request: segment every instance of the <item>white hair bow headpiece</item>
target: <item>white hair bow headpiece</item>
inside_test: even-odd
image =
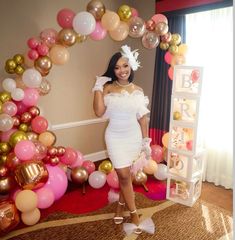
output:
[[[129,62],[130,65],[133,71],[135,71],[140,67],[140,63],[137,59],[139,54],[137,51],[139,50],[137,49],[136,49],[133,51],[131,51],[130,47],[126,45],[125,45],[121,47],[121,52],[122,56],[128,58]]]

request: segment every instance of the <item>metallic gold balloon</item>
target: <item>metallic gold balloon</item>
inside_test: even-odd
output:
[[[160,22],[156,24],[155,28],[155,32],[160,36],[161,36],[165,35],[168,31],[169,27],[168,26],[165,22]]]
[[[87,12],[91,13],[95,18],[97,22],[98,21],[101,20],[102,17],[105,12],[105,7],[103,3],[99,1],[95,0],[93,0],[89,2],[87,6]]]
[[[178,52],[178,46],[176,45],[170,45],[168,51],[169,49],[169,52],[173,55],[177,54]]]
[[[72,29],[62,29],[58,34],[58,38],[60,43],[65,46],[69,47],[75,44],[76,43],[76,39],[77,33]]]
[[[121,20],[124,21],[128,21],[131,17],[131,8],[127,5],[121,5],[118,10],[118,14]]]
[[[27,132],[29,128],[29,126],[25,123],[21,123],[19,126],[18,130],[25,132]]]
[[[10,193],[10,191],[14,188],[16,184],[14,180],[11,176],[6,176],[8,177],[0,178],[0,194],[6,194]]]
[[[8,59],[5,64],[5,67],[9,69],[9,70],[13,70],[17,67],[17,63],[12,59]]]
[[[87,37],[86,35],[77,34],[76,39],[77,44],[78,43],[82,43],[82,42],[86,41]]]
[[[48,94],[49,93],[51,89],[51,85],[49,81],[43,78],[41,82],[40,87],[38,89],[39,94],[43,96]]]
[[[169,44],[164,42],[161,42],[160,45],[159,45],[162,50],[167,50],[169,48]]]
[[[10,144],[7,142],[1,142],[0,145],[0,154],[6,154],[10,152],[11,148]]]
[[[9,168],[8,170],[7,166],[3,165],[0,165],[0,178],[4,177],[8,177],[7,176],[9,172]]]
[[[19,186],[24,189],[36,189],[41,187],[47,182],[48,178],[48,171],[46,167],[42,161],[31,160],[29,161],[23,162],[17,166],[14,172],[15,176],[15,179]]]
[[[55,166],[59,164],[60,160],[58,156],[53,156],[55,157],[50,157],[49,163],[53,166]]]
[[[5,67],[5,71],[10,74],[14,74],[15,72],[15,70],[13,69],[9,69],[6,65]]]
[[[14,69],[16,74],[21,75],[23,74],[25,70],[23,66],[19,65]]]
[[[176,120],[181,120],[182,117],[180,112],[176,111],[173,113],[173,119]]]
[[[27,139],[31,141],[35,141],[38,140],[38,134],[34,132],[26,132]]]
[[[2,113],[2,112],[3,108],[2,110],[3,106],[3,104],[0,100],[0,113]]]
[[[64,155],[66,150],[65,147],[61,146],[58,146],[57,149],[57,156],[63,156]]]
[[[24,112],[20,117],[21,122],[24,123],[30,123],[32,119],[32,115],[28,112]]]
[[[57,147],[53,146],[49,147],[48,146],[47,153],[50,157],[52,157],[57,156],[58,152],[58,151]]]
[[[81,184],[85,182],[86,180],[87,182],[88,177],[88,173],[86,169],[83,167],[76,167],[72,169],[71,174],[71,178],[72,182],[76,183],[77,184]]]
[[[32,116],[32,117],[36,117],[36,116],[40,115],[40,110],[37,106],[33,106],[29,108],[28,111]]]
[[[47,56],[43,56],[39,57],[39,58],[35,60],[34,65],[36,69],[40,72],[42,76],[44,76],[48,75],[50,70],[52,67],[52,63],[51,59]]]
[[[142,171],[138,171],[134,177],[133,178],[133,184],[138,185],[142,185],[146,183],[147,179],[147,175]]]
[[[0,99],[2,103],[4,103],[11,100],[11,96],[9,92],[3,91],[4,92],[0,92]]]
[[[24,56],[21,54],[17,54],[15,55],[14,55],[13,59],[16,63],[16,64],[20,65],[24,63]]]
[[[106,174],[110,173],[113,169],[113,166],[111,162],[107,160],[103,160],[105,161],[102,161],[98,168],[98,170],[104,172]]]
[[[0,155],[0,165],[5,165],[5,164],[7,160],[7,155]]]
[[[176,34],[172,34],[172,37],[170,43],[172,45],[176,45],[180,44],[181,40],[181,36],[179,34],[175,33]]]
[[[21,131],[17,131],[12,134],[11,135],[9,141],[10,144],[13,148],[19,141],[23,140],[27,140],[27,136],[25,132]]]
[[[10,231],[16,227],[20,221],[19,214],[17,209],[13,201],[9,200],[5,200],[1,202],[0,203],[0,217],[1,215],[0,222],[0,235],[3,235]]]

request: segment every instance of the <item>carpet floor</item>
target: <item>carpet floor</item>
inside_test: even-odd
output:
[[[219,239],[225,235],[232,232],[232,213],[224,209],[199,199],[192,208],[165,200],[160,201],[156,201],[149,199],[142,194],[137,192],[136,197],[137,208],[142,220],[148,217],[152,217],[156,227],[154,235],[143,232],[140,236],[133,234],[126,237],[121,225],[115,225],[112,220],[117,203],[112,203],[101,209],[89,213],[81,214],[73,214],[65,212],[58,212],[50,214],[46,217],[40,220],[39,224],[13,231],[1,238],[3,240],[32,240],[36,239],[45,240],[112,240],[129,240],[133,239],[144,240],[152,239],[167,240],[214,240]],[[125,222],[130,222],[129,212],[125,211]]]

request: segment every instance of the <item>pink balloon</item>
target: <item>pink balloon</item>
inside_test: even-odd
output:
[[[193,142],[194,141],[190,140],[186,142],[186,146],[187,150],[192,151],[193,147]]]
[[[72,10],[65,8],[61,10],[60,10],[57,15],[57,21],[59,25],[63,28],[72,28],[73,19],[75,15],[75,11],[74,13]]]
[[[32,141],[26,140],[22,140],[20,141],[15,145],[14,152],[17,157],[21,160],[28,160],[32,159],[36,151],[35,146]]]
[[[68,184],[68,180],[66,175],[64,171],[59,167],[58,166],[54,166],[46,165],[46,167],[49,173],[49,177],[47,182],[46,183],[43,187],[51,189],[54,194],[55,198],[55,200],[57,200],[62,197],[65,193],[67,189]]]
[[[131,17],[138,17],[139,15],[138,11],[134,8],[131,8]]]
[[[34,60],[36,60],[39,56],[38,52],[36,50],[32,49],[28,51],[28,55],[29,59]]]
[[[28,106],[27,106],[21,101],[14,101],[15,105],[16,103],[17,109],[17,115],[20,115],[28,110]]]
[[[162,14],[155,14],[151,19],[157,24],[160,22],[164,22],[164,23],[168,24],[168,21],[166,16]]]
[[[196,69],[192,71],[191,75],[191,79],[193,83],[197,82],[200,77],[200,73],[198,69],[197,71]]]
[[[167,51],[164,56],[164,59],[167,64],[171,64],[172,57],[173,57],[171,53],[168,51]]]
[[[3,112],[11,116],[12,116],[16,115],[17,111],[17,107],[15,103],[11,101],[8,101],[4,103],[2,107],[3,108]]]
[[[83,154],[79,151],[77,151],[77,158],[74,163],[70,165],[72,169],[73,168],[82,166],[82,164],[84,161],[85,160]]]
[[[171,79],[169,80],[173,80],[173,71],[174,73],[173,67],[169,67],[168,72],[168,77]]]
[[[162,162],[163,160],[163,150],[161,146],[159,145],[152,145],[151,148],[152,150],[151,155],[152,159],[158,163]]]
[[[60,157],[60,161],[65,164],[68,165],[70,165],[76,162],[77,157],[77,153],[73,148],[69,147],[68,146],[65,150],[65,151],[64,155]]]
[[[49,50],[49,48],[46,44],[42,43],[43,44],[39,44],[37,48],[37,50],[38,54],[42,56],[46,56],[48,54]]]
[[[119,182],[117,174],[115,170],[111,171],[107,176],[107,182],[109,186],[116,189],[119,188]]]
[[[15,128],[13,128],[9,130],[4,132],[1,132],[1,141],[4,142],[8,142],[10,138],[11,134],[12,134],[16,131],[18,130]]]
[[[40,42],[37,38],[33,37],[31,38],[29,38],[27,42],[27,46],[28,44],[29,48],[34,49],[38,48],[37,47],[40,43]]]
[[[36,116],[31,122],[31,126],[33,131],[40,134],[41,133],[45,132],[47,130],[48,126],[48,122],[44,117],[40,116]]]
[[[32,106],[37,105],[38,99],[39,101],[39,96],[40,96],[37,90],[38,89],[30,88],[26,88],[24,91],[24,99],[21,101],[25,104],[24,105],[28,106]]]
[[[100,21],[98,21],[97,23],[96,21],[96,26],[94,31],[90,34],[91,39],[96,40],[100,40],[104,39],[107,34],[107,33],[106,29],[103,28]]]
[[[82,164],[82,165],[88,172],[88,174],[90,174],[95,171],[95,164],[90,160],[85,160]]]
[[[44,187],[41,188],[37,190],[35,190],[35,192],[37,195],[38,200],[37,207],[41,209],[45,209],[49,207],[54,203],[55,197],[53,192],[50,188]]]

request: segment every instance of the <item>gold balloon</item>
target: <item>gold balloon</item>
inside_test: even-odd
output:
[[[121,5],[118,10],[118,14],[121,20],[124,21],[128,21],[131,17],[131,8],[127,5]]]
[[[87,6],[87,12],[91,13],[91,14],[95,17],[96,21],[102,20],[101,19],[105,12],[105,7],[103,3],[99,1],[95,0],[93,0],[89,2]]]
[[[0,155],[0,165],[5,165],[5,164],[7,161],[7,155]]]
[[[173,119],[176,120],[181,120],[182,117],[180,112],[176,111],[173,113]]]
[[[17,55],[14,55],[13,59],[16,63],[16,64],[20,65],[24,63],[24,56],[20,54],[15,54]]]
[[[41,187],[47,182],[49,174],[47,169],[43,162],[41,161],[32,160],[28,161],[25,161],[18,165],[17,166],[14,172],[15,176],[15,179],[19,186],[24,189],[36,189]]]
[[[17,67],[17,63],[12,59],[8,59],[5,64],[5,65],[9,70],[13,70]]]
[[[181,36],[179,34],[175,33],[176,34],[172,34],[172,37],[170,43],[172,45],[176,45],[180,44],[181,40]]]
[[[8,177],[0,178],[0,194],[6,194],[10,193],[11,189],[12,191],[15,186],[16,185],[14,179],[10,176],[6,176]]]
[[[155,31],[158,35],[162,36],[166,34],[167,33],[169,28],[167,24],[163,22],[158,22],[160,23],[157,23],[155,27]]]
[[[26,123],[21,123],[19,126],[18,130],[25,132],[27,132],[29,127]]]
[[[87,38],[87,36],[85,35],[77,34],[76,38],[76,42],[79,43],[80,43],[84,42]]]
[[[9,141],[10,144],[13,148],[19,141],[23,140],[27,140],[27,136],[25,132],[21,131],[17,131],[12,134],[11,135]]]
[[[83,167],[76,167],[72,169],[71,174],[71,178],[72,182],[76,183],[77,184],[81,184],[85,182],[86,180],[87,182],[88,177],[88,173],[86,169]]]
[[[110,173],[113,169],[113,166],[111,162],[107,160],[103,160],[105,161],[102,161],[98,168],[98,170],[104,172],[106,174]]]
[[[170,53],[174,55],[178,53],[178,46],[176,45],[170,45],[168,50],[169,50]]]
[[[65,46],[69,47],[75,44],[76,43],[76,39],[77,33],[72,29],[62,29],[58,34],[58,38],[60,43]]]
[[[38,134],[34,132],[26,132],[27,139],[31,141],[35,141],[38,140]]]
[[[51,85],[49,81],[45,79],[42,79],[40,86],[38,89],[39,94],[43,96],[49,93],[51,89]]]
[[[146,183],[147,179],[147,175],[142,171],[138,171],[134,177],[133,178],[133,184],[138,185],[142,185]]]
[[[2,113],[3,104],[0,100],[0,113]]]
[[[16,227],[20,221],[19,214],[13,201],[9,200],[5,200],[1,202],[0,203],[0,214],[1,218],[0,223],[0,235],[3,235],[7,233]]]
[[[0,99],[2,103],[4,103],[11,100],[11,96],[9,92],[2,91],[4,92],[0,92]]]
[[[23,74],[25,70],[23,66],[19,65],[15,68],[15,73],[19,75],[22,75]]]
[[[5,71],[10,74],[14,74],[15,72],[15,70],[13,69],[9,69],[6,65],[5,67]]]
[[[162,50],[167,50],[169,48],[169,44],[164,42],[161,42],[160,45],[159,45]]]
[[[36,61],[35,59],[34,66],[39,72],[40,72],[42,76],[44,76],[48,75],[49,72],[52,67],[52,63],[51,59],[47,56],[43,56],[39,57]]]
[[[6,154],[10,152],[11,148],[10,144],[7,142],[1,142],[0,145],[0,154]]]

